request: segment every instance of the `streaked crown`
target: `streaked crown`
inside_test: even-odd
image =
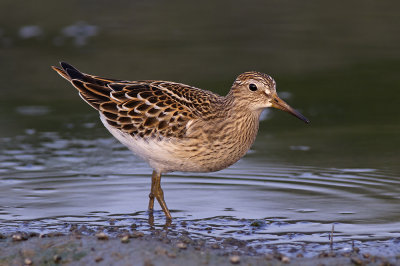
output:
[[[241,74],[237,77],[232,86],[231,92],[234,96],[236,102],[254,111],[260,111],[265,108],[272,106],[270,102],[276,95],[276,83],[272,77],[264,73],[254,71],[250,71]]]

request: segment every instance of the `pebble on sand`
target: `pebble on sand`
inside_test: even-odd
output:
[[[236,255],[232,255],[231,257],[230,255],[230,259],[229,257],[231,263],[234,264],[239,264],[240,262],[240,256]]]
[[[108,240],[108,235],[103,232],[98,233],[96,235],[97,239],[102,240]]]
[[[182,242],[178,242],[180,243],[177,243],[177,247],[180,249],[186,249],[187,247],[188,246],[184,243]]]
[[[12,240],[15,241],[20,241],[24,240],[21,234],[13,234],[12,236]]]
[[[130,239],[129,241],[129,236],[127,235],[123,236],[121,239],[121,243],[129,243]]]
[[[59,255],[57,254],[53,256],[53,260],[55,263],[59,263],[61,261],[62,257]]]
[[[282,256],[281,261],[284,263],[290,263],[290,258],[286,256]]]
[[[31,259],[27,258],[25,258],[24,263],[26,265],[32,265],[32,263],[33,263]]]

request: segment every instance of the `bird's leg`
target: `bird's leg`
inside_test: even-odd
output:
[[[154,194],[156,183],[157,178],[156,176],[158,175],[156,171],[153,171],[152,175],[151,192],[149,194],[149,202],[148,209],[151,211],[153,211],[154,207],[154,202],[155,192]]]
[[[154,204],[154,198],[156,198],[165,214],[168,220],[172,219],[172,218],[165,202],[162,188],[161,187],[161,173],[159,173],[155,171],[153,171],[152,178],[151,193],[150,191],[149,198],[150,198],[149,203],[149,210],[153,210]]]

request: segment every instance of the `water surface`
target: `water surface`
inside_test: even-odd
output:
[[[162,181],[167,203],[174,218],[173,223],[179,226],[184,220],[191,234],[206,237],[233,237],[259,245],[306,243],[328,244],[333,225],[335,241],[339,243],[354,240],[363,242],[374,241],[388,241],[400,237],[400,181],[398,175],[388,169],[360,168],[342,168],[292,164],[285,162],[277,163],[274,155],[264,152],[256,144],[246,157],[230,168],[214,173],[176,173],[166,174]],[[147,207],[151,169],[105,132],[99,123],[81,121],[65,124],[61,132],[41,132],[31,129],[18,136],[2,139],[3,149],[0,159],[1,172],[0,231],[7,234],[18,230],[42,233],[56,231],[67,232],[70,224],[86,225],[96,227],[114,225],[120,228],[128,228],[134,223],[144,230],[149,230]],[[281,149],[292,156],[307,157],[314,147],[302,145],[289,146],[282,144]],[[155,224],[163,227],[164,216],[156,204]],[[266,136],[261,131],[260,143]],[[96,116],[89,116],[87,120],[95,120]]]

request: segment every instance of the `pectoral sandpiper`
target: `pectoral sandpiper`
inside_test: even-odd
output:
[[[224,97],[208,91],[179,83],[154,80],[129,81],[104,78],[83,73],[67,63],[61,62],[61,68],[51,67],[78,89],[80,96],[90,105],[99,112],[101,121],[114,137],[148,163],[153,169],[149,206],[149,210],[153,210],[155,197],[169,221],[171,216],[164,199],[161,183],[161,174],[174,171],[201,172],[209,172],[221,170],[233,164],[246,154],[256,137],[259,125],[259,118],[263,109],[272,107],[286,111],[307,123],[310,121],[278,97],[276,90],[276,83],[269,75],[253,71],[240,74],[234,82],[229,93]]]

